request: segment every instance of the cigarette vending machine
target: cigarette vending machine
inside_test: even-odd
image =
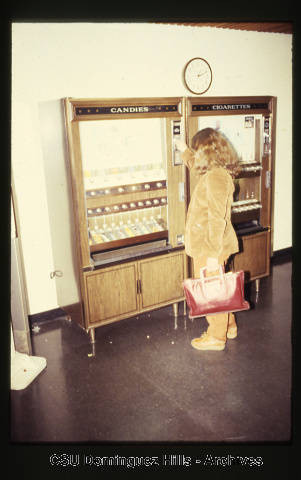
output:
[[[188,100],[187,112],[188,120],[188,136],[190,140],[197,131],[203,128],[210,127],[217,129],[224,133],[235,148],[241,162],[241,171],[239,175],[234,181],[235,186],[234,199],[232,206],[232,221],[239,240],[239,253],[235,255],[232,263],[235,270],[244,270],[246,280],[256,280],[256,291],[258,291],[260,278],[269,275],[270,269],[272,221],[273,217],[272,212],[275,131],[276,97],[213,97],[201,98],[193,97]],[[191,173],[189,181],[191,194],[196,180]]]
[[[90,335],[91,341],[95,342],[95,328],[113,322],[147,311],[173,304],[173,312],[177,315],[178,303],[184,299],[182,280],[194,273],[185,252],[185,224],[187,208],[197,177],[186,169],[173,140],[180,137],[189,144],[194,134],[203,127],[219,128],[234,145],[240,158],[242,170],[235,182],[234,202],[232,208],[232,220],[239,239],[240,251],[234,258],[234,268],[245,270],[247,280],[255,280],[258,289],[260,277],[269,275],[272,221],[272,202],[275,114],[275,97],[164,97],[157,98],[107,99],[85,99],[65,98],[64,103],[76,236],[77,266],[81,296],[82,315],[79,323]]]
[[[182,98],[104,99],[78,99],[68,98],[64,101],[71,174],[79,276],[82,301],[82,311],[81,326],[89,332],[93,343],[96,327],[160,307],[172,304],[177,315],[178,302],[184,300],[182,282],[187,275],[187,260],[184,250],[184,236],[187,195],[185,177],[186,173],[178,152],[173,149],[173,137],[184,135]]]

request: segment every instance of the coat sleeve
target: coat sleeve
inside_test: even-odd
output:
[[[227,205],[229,190],[229,181],[227,173],[222,169],[215,169],[207,172],[207,189],[208,211],[208,234],[207,238],[208,256],[218,258],[222,251],[223,247],[223,240],[226,224],[226,219]]]
[[[189,148],[188,148],[181,154],[181,158],[182,158],[185,165],[190,169],[192,169],[194,165],[195,158],[194,157],[194,152]]]

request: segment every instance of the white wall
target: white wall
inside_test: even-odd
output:
[[[182,82],[183,67],[190,58],[200,56],[208,60],[213,70],[213,81],[207,96],[272,95],[278,98],[277,118],[274,250],[290,247],[292,243],[291,227],[292,117],[292,35],[251,32],[223,29],[136,23],[50,23],[14,23],[12,27],[12,166],[19,209],[23,251],[29,300],[29,314],[36,313],[77,302],[78,294],[72,248],[73,230],[70,197],[70,185],[67,172],[63,116],[61,102],[62,97],[119,97],[190,96]],[[50,272],[57,269],[63,272],[63,278],[50,279]]]

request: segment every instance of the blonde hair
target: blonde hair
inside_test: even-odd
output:
[[[196,133],[192,139],[191,147],[195,152],[195,162],[194,166],[199,174],[203,174],[217,166],[225,168],[233,178],[238,175],[240,169],[238,156],[234,148],[225,135],[221,132],[212,128],[205,128]]]

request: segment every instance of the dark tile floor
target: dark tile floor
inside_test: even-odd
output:
[[[259,442],[288,441],[291,437],[291,262],[273,265],[271,276],[262,280],[258,302],[255,303],[254,285],[246,289],[246,295],[253,305],[251,311],[237,313],[238,339],[228,340],[225,350],[220,352],[199,352],[190,347],[190,340],[206,329],[206,319],[191,320],[182,314],[182,305],[177,319],[173,318],[172,307],[168,307],[96,329],[96,343],[93,349],[86,333],[73,322],[62,318],[39,324],[40,331],[32,334],[33,354],[47,358],[47,367],[24,391],[11,391],[11,441],[16,442],[237,442]]]

